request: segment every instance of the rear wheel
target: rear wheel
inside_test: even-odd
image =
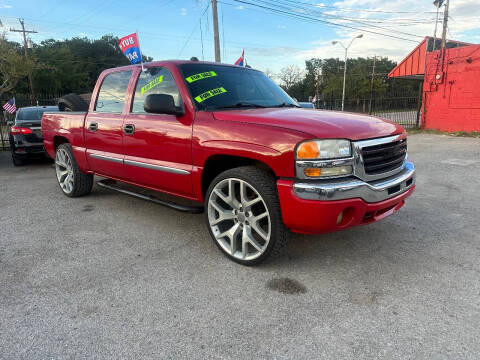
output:
[[[287,244],[289,233],[282,222],[279,202],[276,187],[275,178],[266,171],[253,167],[240,167],[223,172],[213,180],[207,191],[205,206],[205,218],[211,235],[214,241],[224,254],[236,262],[246,265],[253,265],[261,262],[271,255],[277,255],[281,253]]]
[[[58,146],[55,156],[55,166],[57,179],[61,189],[64,194],[70,197],[79,197],[90,193],[93,185],[93,175],[84,173],[79,168],[73,155],[72,146],[66,143]]]
[[[12,160],[13,165],[16,166],[20,166],[24,164],[24,159],[19,157],[19,156],[15,154],[14,150],[12,148],[11,152]]]

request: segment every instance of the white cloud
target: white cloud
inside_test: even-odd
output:
[[[240,6],[236,6],[235,9],[240,10],[244,10],[244,6],[242,5],[238,5]]]
[[[363,38],[355,40],[348,53],[348,57],[361,57],[386,56],[399,62],[420,42],[424,36],[433,36],[435,21],[435,7],[429,2],[420,2],[416,0],[390,1],[378,0],[344,0],[333,3],[333,10],[329,4],[328,9],[321,9],[327,5],[320,3],[314,4],[322,13],[333,15],[324,19],[337,23],[355,27],[363,27],[364,31],[345,28],[335,28],[336,37],[329,40],[322,38],[311,43],[313,48],[296,53],[293,57],[296,61],[308,59],[312,57],[326,58],[331,57],[344,58],[344,49],[338,45],[333,46],[331,40],[341,40],[345,46],[358,34],[363,33]],[[450,5],[449,38],[456,40],[470,42],[476,42],[480,34],[480,7],[477,0],[457,0]],[[413,42],[367,33],[365,30],[381,33],[387,33],[394,36],[414,40]],[[440,18],[438,26],[437,36],[441,36],[442,24]],[[351,19],[364,22],[369,25],[353,23],[345,19]],[[414,37],[406,33],[420,36]]]
[[[181,14],[182,16],[186,16],[187,14],[187,9],[185,8],[181,8]]]
[[[277,27],[277,29],[285,29],[288,28],[284,25],[278,24]]]

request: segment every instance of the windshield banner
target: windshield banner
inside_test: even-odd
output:
[[[138,37],[136,33],[131,34],[126,36],[120,39],[118,45],[122,51],[124,55],[128,58],[131,64],[136,64],[142,62],[142,57],[139,44]]]

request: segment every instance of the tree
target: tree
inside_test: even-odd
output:
[[[31,59],[27,61],[21,53],[19,45],[15,43],[7,41],[7,40],[4,34],[0,34],[0,95],[8,92],[15,88],[21,79],[27,75],[29,71],[33,69],[34,65]]]
[[[274,79],[276,78],[276,74],[270,69],[266,68],[263,72],[266,76],[273,80]]]
[[[33,76],[34,86],[38,93],[46,96],[61,95],[68,93],[88,93],[92,91],[99,75],[104,69],[128,65],[129,62],[118,46],[119,39],[111,35],[104,35],[100,39],[76,38],[61,40],[49,39],[33,46],[31,57],[38,64],[46,64],[33,70]],[[15,89],[17,93],[28,93],[28,81],[21,79]],[[153,59],[143,54],[143,60],[147,62]]]
[[[303,76],[303,71],[296,65],[290,65],[281,69],[278,75],[278,77],[287,92],[288,92],[291,87],[295,84],[301,81]]]

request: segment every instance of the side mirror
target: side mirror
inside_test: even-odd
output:
[[[151,94],[146,97],[144,104],[144,109],[147,113],[166,114],[180,116],[184,115],[184,111],[181,107],[176,107],[175,104],[174,99],[172,95],[162,94]]]

